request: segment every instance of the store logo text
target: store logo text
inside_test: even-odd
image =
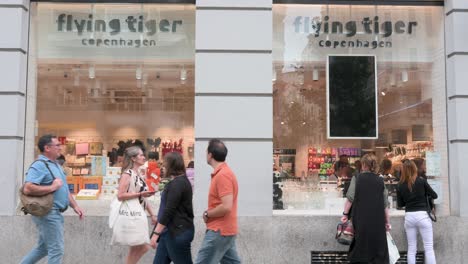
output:
[[[133,47],[138,48],[142,46],[156,46],[156,40],[152,39],[144,39],[139,35],[144,34],[149,37],[154,36],[157,32],[174,33],[182,26],[183,22],[182,20],[175,20],[171,21],[167,19],[162,19],[158,21],[154,19],[149,20],[145,20],[144,16],[128,16],[124,19],[115,18],[110,20],[94,19],[93,15],[89,14],[87,19],[77,18],[70,14],[61,14],[56,18],[57,30],[61,32],[77,32],[78,36],[82,36],[84,32],[93,33],[97,32],[108,33],[112,36],[119,34],[122,32],[135,33],[140,33],[135,39],[119,38],[95,38],[93,37],[81,39],[81,44],[85,46],[100,46]]]
[[[385,21],[381,23],[378,16],[376,16],[372,19],[369,17],[364,17],[362,21],[349,21],[345,23],[338,21],[331,21],[329,16],[325,16],[322,22],[321,17],[307,17],[297,16],[293,22],[296,33],[302,33],[311,34],[317,38],[322,34],[328,35],[331,34],[339,34],[344,35],[347,37],[352,37],[358,34],[376,35],[381,36],[384,38],[390,37],[393,33],[400,34],[413,34],[418,23],[415,21],[405,22],[400,20],[394,23],[391,21]],[[375,49],[379,47],[392,48],[392,41],[372,41],[359,39],[349,40],[319,40],[319,46],[329,48],[345,48],[354,47],[358,48],[363,47]]]

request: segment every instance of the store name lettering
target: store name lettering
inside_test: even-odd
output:
[[[158,22],[154,19],[145,21],[143,16],[129,16],[126,18],[124,23],[119,19],[113,19],[108,21],[97,19],[93,19],[93,15],[89,14],[88,19],[74,19],[73,15],[61,14],[57,18],[58,31],[72,31],[76,29],[79,35],[82,35],[85,30],[88,32],[110,32],[111,35],[115,35],[121,32],[121,25],[125,24],[130,32],[136,32],[141,33],[145,32],[149,36],[154,35],[157,31],[158,25],[161,32],[176,32],[178,25],[182,25],[182,20],[178,20],[170,21],[166,19],[163,19]]]
[[[315,38],[320,37],[321,34],[343,34],[347,37],[352,37],[361,32],[370,35],[378,35],[384,38],[390,37],[393,33],[400,34],[413,34],[418,24],[416,21],[405,22],[400,20],[394,23],[390,21],[379,22],[379,16],[375,16],[372,20],[370,17],[365,17],[360,21],[349,21],[345,23],[338,21],[331,21],[329,16],[325,16],[322,22],[321,17],[309,17],[297,16],[293,22],[296,33],[301,33],[312,34]],[[323,40],[319,41],[319,46],[322,47],[334,48],[343,47],[369,47],[373,48],[384,47],[392,47],[392,41],[370,41],[357,39],[349,41],[341,40]]]
[[[183,25],[183,20],[174,20],[162,19],[158,21],[154,19],[146,20],[143,15],[137,16],[128,16],[124,19],[115,18],[110,20],[94,19],[93,15],[89,14],[87,19],[77,18],[70,14],[61,13],[63,14],[58,15],[56,22],[58,32],[76,32],[81,37],[85,31],[89,33],[98,32],[109,33],[111,37],[123,32],[136,33],[145,33],[149,37],[154,36],[157,32],[174,33]],[[80,43],[85,46],[92,46],[133,47],[138,48],[144,46],[155,46],[157,42],[153,39],[143,39],[138,35],[135,39],[119,38],[83,38]]]

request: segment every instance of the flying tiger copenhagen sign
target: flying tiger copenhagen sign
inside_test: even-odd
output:
[[[153,59],[193,59],[195,50],[195,8],[189,5],[123,4],[43,4],[39,3],[33,13],[31,29],[37,37],[38,58],[56,59],[65,58],[91,59],[98,58],[124,59],[123,60],[144,58]]]
[[[322,39],[318,41],[318,46],[322,48],[370,48],[374,49],[379,48],[392,48],[392,41],[387,39],[394,34],[414,34],[418,24],[415,20],[407,22],[400,20],[395,22],[389,21],[380,22],[379,16],[369,17],[364,17],[359,21],[352,20],[345,22],[331,20],[333,19],[326,15],[323,20],[319,17],[309,17],[297,16],[294,20],[293,24],[295,33],[311,34],[314,38],[319,38],[322,34],[329,35],[329,39]],[[381,40],[376,40],[360,39],[358,33],[361,35],[371,35],[380,36]],[[335,36],[341,36],[337,39]],[[344,36],[349,39],[343,39]]]
[[[86,46],[107,47],[111,46],[130,47],[139,48],[143,46],[156,46],[156,39],[153,38],[157,34],[167,34],[176,33],[178,29],[183,26],[183,20],[153,19],[148,19],[141,15],[129,15],[123,18],[95,19],[91,13],[85,18],[78,18],[72,14],[63,13],[58,15],[57,20],[57,31],[62,32],[74,32],[79,36],[83,36],[83,33],[106,33],[104,38],[99,37],[97,38],[92,36],[83,37],[79,40],[82,46]],[[132,38],[128,37],[119,37],[122,31],[130,33],[134,33]]]

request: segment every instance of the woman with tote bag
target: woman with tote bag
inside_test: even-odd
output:
[[[343,216],[341,220],[344,223],[348,221],[348,217],[350,217],[354,228],[354,239],[351,243],[348,258],[351,263],[389,264],[389,256],[386,231],[390,230],[389,217],[387,205],[387,193],[385,188],[383,179],[376,174],[378,167],[375,155],[371,154],[366,154],[361,158],[362,170],[358,176],[353,177],[348,190]]]
[[[111,244],[125,245],[129,245],[130,247],[126,262],[128,264],[136,264],[139,260],[149,249],[149,235],[147,217],[144,210],[147,210],[152,219],[152,223],[155,224],[157,220],[153,211],[147,203],[145,198],[152,196],[156,193],[149,191],[143,178],[140,174],[140,168],[145,162],[145,157],[140,147],[136,146],[132,146],[125,150],[121,176],[119,183],[117,199],[111,205],[111,212],[109,220],[109,224],[113,229],[113,234]]]
[[[437,199],[437,195],[430,186],[425,178],[418,176],[418,171],[417,167],[413,161],[407,159],[402,161],[402,171],[400,181],[397,190],[397,199],[399,207],[405,207],[405,221],[404,225],[407,237],[408,245],[408,254],[407,258],[409,264],[414,264],[417,247],[417,232],[419,231],[423,240],[424,245],[425,259],[425,264],[435,264],[436,262],[433,246],[433,234],[432,223],[428,213],[427,196],[433,199]]]

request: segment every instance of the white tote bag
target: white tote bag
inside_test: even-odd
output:
[[[149,244],[149,231],[148,227],[147,216],[143,208],[137,199],[131,199],[121,202],[117,215],[109,217],[109,224],[112,224],[113,233],[112,234],[111,245],[122,245],[133,246],[145,244]],[[113,204],[114,208],[118,204]],[[113,213],[111,204],[111,214]]]
[[[398,260],[400,257],[400,255],[397,247],[390,233],[388,232],[386,232],[387,242],[389,254],[389,263],[391,264],[395,264]]]
[[[115,197],[112,201],[110,205],[109,220],[108,219],[109,228],[113,228],[114,225],[117,218],[119,214],[120,207],[122,203],[122,202],[117,199],[117,197]]]

